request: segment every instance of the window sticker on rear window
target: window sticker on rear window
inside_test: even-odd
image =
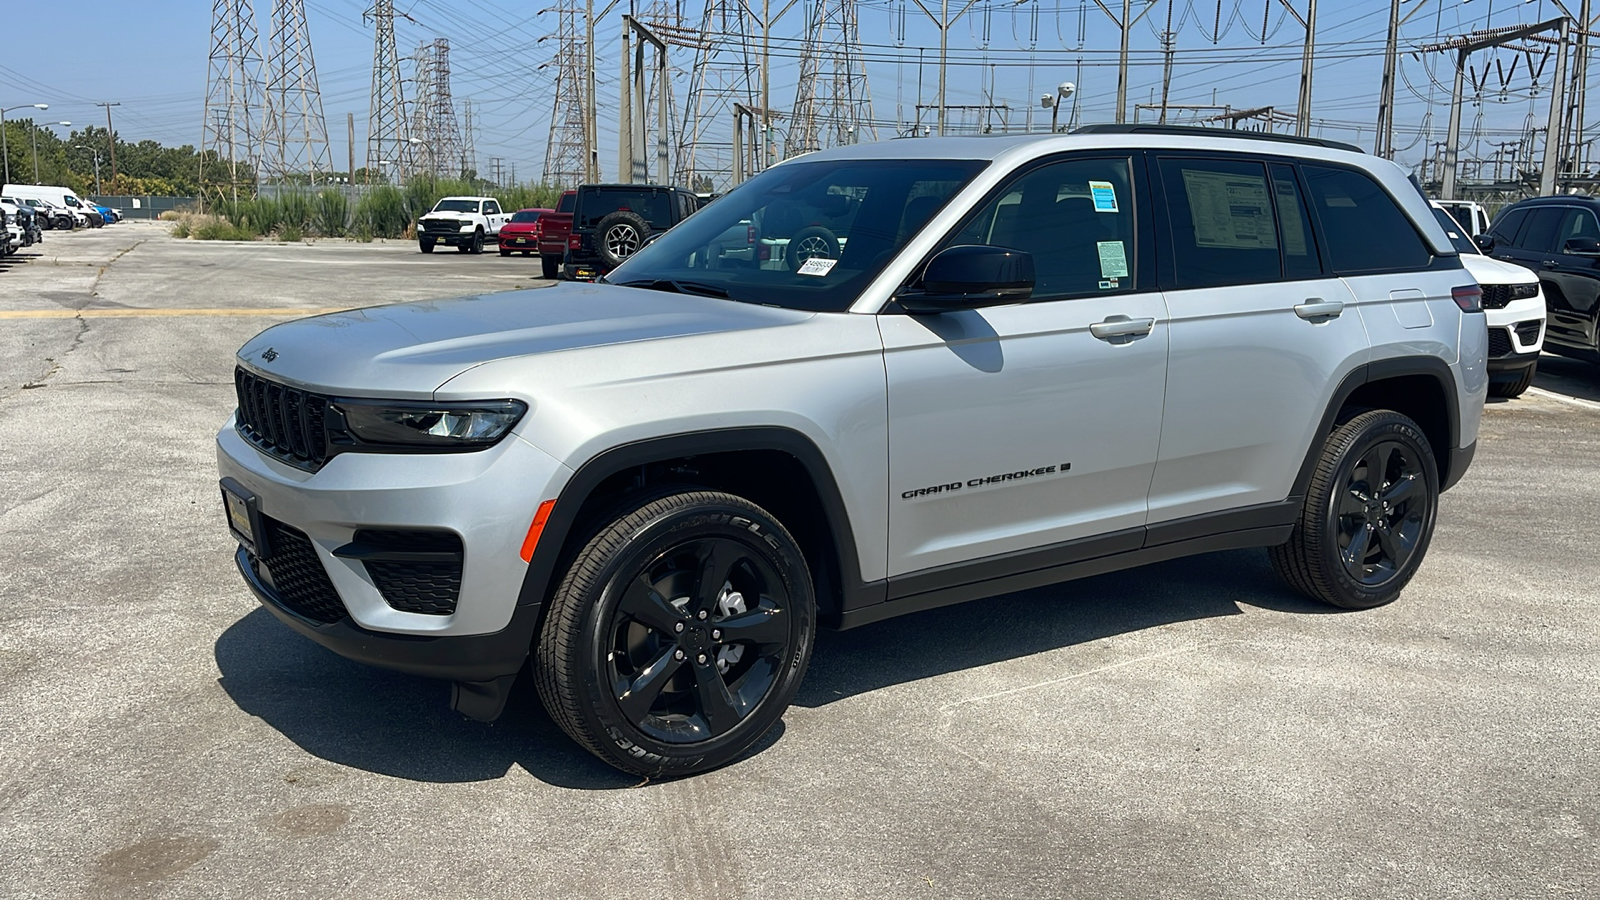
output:
[[[1095,213],[1115,213],[1119,212],[1115,189],[1113,183],[1102,181],[1090,181],[1088,183],[1092,197]]]
[[[1241,249],[1275,249],[1277,245],[1274,219],[1265,178],[1259,177],[1184,169],[1183,176],[1191,212],[1196,244],[1201,247]]]
[[[812,257],[804,261],[796,272],[800,275],[820,277],[825,276],[834,268],[838,261],[834,259],[819,257]]]
[[[1097,242],[1097,246],[1102,279],[1118,279],[1130,276],[1124,244],[1121,240]]]

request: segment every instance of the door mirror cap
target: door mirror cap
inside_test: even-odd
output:
[[[912,314],[931,314],[1014,303],[1030,299],[1035,285],[1035,269],[1032,254],[1024,251],[989,245],[956,245],[939,252],[928,263],[924,271],[921,289],[902,293],[896,298],[901,307]]]
[[[1565,241],[1562,252],[1569,255],[1586,256],[1600,256],[1600,239],[1589,237],[1574,237]]]
[[[1477,246],[1482,253],[1489,254],[1494,250],[1496,242],[1492,235],[1486,234],[1479,234],[1472,238],[1473,243]]]

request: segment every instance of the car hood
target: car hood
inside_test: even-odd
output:
[[[446,382],[472,367],[503,359],[702,334],[746,331],[800,323],[815,314],[711,298],[610,285],[565,283],[549,288],[364,308],[301,319],[269,328],[247,342],[237,354],[241,363],[270,378],[286,380],[323,393],[425,399]]]
[[[469,220],[473,218],[478,214],[452,211],[447,211],[443,212],[431,212],[425,213],[419,218],[426,219]]]
[[[1483,255],[1470,253],[1461,253],[1460,259],[1469,272],[1480,284],[1517,284],[1536,283],[1539,277],[1531,270],[1523,266]]]

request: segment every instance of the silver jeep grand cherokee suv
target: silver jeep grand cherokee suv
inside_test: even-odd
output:
[[[1396,165],[1324,142],[1139,127],[1095,127],[1073,135],[901,140],[814,153],[768,169],[642,249],[601,283],[365,308],[273,326],[238,351],[238,411],[217,436],[223,495],[243,577],[265,606],[292,629],[352,659],[454,681],[453,707],[492,720],[525,662],[550,713],[575,740],[618,768],[649,775],[700,772],[737,758],[777,721],[796,692],[819,624],[841,627],[1200,552],[1262,546],[1292,589],[1344,608],[1391,602],[1419,568],[1433,532],[1439,497],[1470,464],[1487,387],[1479,290],[1420,194]]]

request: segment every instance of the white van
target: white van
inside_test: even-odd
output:
[[[89,223],[89,205],[78,197],[72,189],[58,186],[10,184],[4,186],[0,193],[20,199],[35,198],[66,209],[72,213],[77,225],[81,227]]]

